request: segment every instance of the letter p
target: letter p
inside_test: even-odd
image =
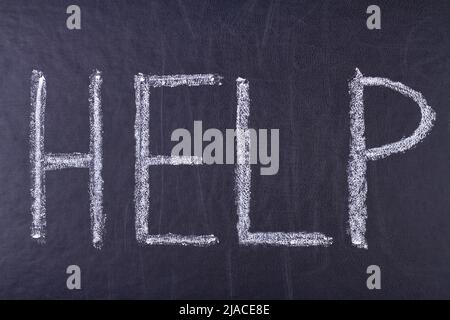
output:
[[[363,248],[367,249],[367,241],[365,236],[367,213],[366,203],[367,185],[366,176],[367,162],[371,160],[376,160],[384,158],[392,154],[403,152],[413,147],[423,140],[431,130],[436,116],[434,110],[428,105],[422,94],[398,82],[394,82],[388,79],[375,77],[364,77],[358,69],[356,69],[356,75],[349,85],[349,91],[351,96],[350,109],[350,129],[351,133],[350,150],[350,154],[348,166],[348,179],[349,199],[348,203],[350,232],[352,244],[359,248]],[[418,104],[421,112],[421,118],[420,123],[412,135],[395,142],[378,147],[366,149],[363,93],[365,86],[379,86],[388,88],[408,97]]]

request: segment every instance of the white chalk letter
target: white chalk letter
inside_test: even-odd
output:
[[[142,74],[135,75],[135,96],[136,110],[135,129],[136,151],[135,176],[135,210],[136,217],[135,224],[137,242],[153,245],[183,245],[206,246],[215,244],[219,240],[213,235],[188,235],[168,234],[150,235],[148,230],[149,216],[149,198],[150,194],[149,171],[149,165],[202,165],[202,157],[194,156],[175,156],[151,155],[149,142],[150,110],[150,105],[149,101],[150,93],[150,87],[175,87],[183,85],[187,86],[220,85],[222,77],[211,74],[187,75],[151,76],[145,76]]]
[[[321,233],[291,232],[287,233],[279,232],[249,232],[250,226],[251,175],[250,156],[251,145],[250,131],[248,128],[248,121],[250,113],[249,82],[241,78],[237,78],[237,104],[236,127],[237,149],[237,161],[235,173],[235,178],[237,197],[237,210],[238,220],[237,227],[239,242],[245,245],[264,245],[287,246],[326,246],[332,244],[332,238],[328,237]]]
[[[45,173],[49,170],[58,170],[66,168],[88,168],[90,177],[89,185],[90,205],[91,229],[94,247],[100,249],[102,245],[102,241],[104,230],[105,217],[103,213],[102,201],[103,197],[102,160],[102,126],[101,99],[100,95],[102,80],[100,71],[94,71],[90,78],[89,94],[90,126],[90,150],[89,154],[81,153],[57,154],[45,152],[44,143],[44,124],[46,101],[46,82],[44,74],[40,71],[33,70],[31,80],[31,109],[30,138],[31,146],[30,155],[32,184],[31,189],[32,204],[31,211],[33,219],[31,230],[31,237],[45,243],[46,232],[45,183]]]
[[[403,152],[410,149],[424,139],[431,129],[436,116],[432,108],[428,105],[422,94],[398,82],[394,82],[388,79],[375,77],[364,77],[358,69],[356,69],[356,75],[349,85],[349,91],[351,96],[350,107],[350,131],[351,135],[350,148],[350,153],[348,166],[349,212],[349,220],[350,232],[352,244],[359,248],[367,248],[367,241],[365,236],[366,230],[367,209],[366,204],[367,184],[366,177],[367,161],[381,159],[393,154]],[[411,99],[418,104],[421,112],[421,118],[420,123],[412,135],[395,142],[378,147],[366,149],[363,92],[365,86],[376,86],[385,87],[395,91]]]

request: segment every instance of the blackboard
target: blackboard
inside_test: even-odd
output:
[[[166,1],[132,0],[22,1],[1,1],[0,10],[0,298],[113,299],[311,299],[450,298],[450,149],[447,141],[450,134],[450,7],[448,1],[375,1],[381,9],[381,29],[371,30],[366,26],[368,1],[254,1]],[[221,86],[152,88],[150,118],[150,146],[152,154],[169,155],[173,146],[170,137],[175,128],[193,129],[194,120],[201,120],[205,128],[236,128],[236,79],[241,77],[249,82],[251,105],[250,128],[279,128],[279,172],[275,175],[259,175],[259,165],[252,165],[250,232],[321,232],[334,239],[330,246],[295,247],[239,244],[237,228],[235,165],[155,166],[150,168],[151,190],[149,234],[214,234],[220,242],[207,247],[172,245],[147,245],[137,242],[135,226],[135,76],[139,75],[217,74],[223,77]],[[437,115],[430,134],[411,150],[367,163],[367,249],[353,246],[349,233],[348,184],[347,180],[351,136],[349,84],[357,67],[364,76],[389,78],[421,92]],[[89,77],[95,69],[102,72],[101,94],[103,115],[103,211],[106,217],[102,249],[92,246],[88,169],[70,168],[46,173],[46,243],[40,243],[31,237],[30,90],[33,69],[42,71],[46,78],[45,151],[58,153],[89,152]],[[368,148],[382,145],[411,135],[420,121],[420,111],[412,100],[384,87],[364,88],[366,139]],[[81,270],[81,290],[69,290],[66,285],[68,265],[78,265]],[[75,3],[81,10],[81,29],[68,29],[66,8]],[[369,290],[366,283],[369,265],[379,265],[381,272],[381,289]]]

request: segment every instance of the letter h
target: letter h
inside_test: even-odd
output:
[[[46,208],[45,181],[46,171],[70,168],[85,168],[89,170],[89,185],[91,228],[94,247],[100,249],[102,245],[102,240],[104,231],[105,217],[102,206],[103,196],[102,161],[102,129],[101,98],[100,93],[102,81],[101,72],[96,69],[90,77],[89,95],[90,127],[90,147],[89,153],[46,153],[44,146],[44,124],[46,101],[46,81],[43,72],[34,70],[31,79],[31,111],[30,136],[31,148],[30,152],[31,174],[31,190],[32,204],[31,208],[32,218],[31,237],[41,242],[45,242],[46,234]]]

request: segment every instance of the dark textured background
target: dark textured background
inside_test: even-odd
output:
[[[164,299],[199,298],[266,298],[289,299],[314,298],[450,298],[450,117],[450,5],[448,1],[149,1],[76,1],[82,12],[82,30],[67,30],[65,9],[73,1],[0,1],[0,298],[141,298]],[[222,87],[158,89],[152,99],[151,146],[153,153],[170,154],[170,133],[177,127],[192,128],[194,120],[202,120],[205,128],[234,128],[236,107],[235,79],[240,76],[250,80],[251,108],[250,127],[280,129],[280,170],[277,176],[261,176],[253,169],[251,215],[254,231],[320,231],[335,238],[330,248],[248,248],[239,246],[235,227],[237,220],[233,191],[233,166],[151,167],[152,190],[152,233],[217,234],[221,244],[208,248],[158,247],[138,246],[134,233],[134,100],[133,77],[138,71],[146,74],[219,73],[225,77]],[[357,66],[365,75],[388,77],[422,92],[438,116],[433,132],[412,151],[368,164],[368,250],[352,248],[347,232],[347,196],[346,171],[349,149],[349,100],[347,84]],[[44,70],[47,78],[46,152],[88,152],[88,89],[90,72],[95,68],[103,71],[104,149],[104,210],[107,216],[105,246],[100,252],[92,247],[89,227],[88,172],[82,168],[47,173],[48,244],[35,244],[30,237],[30,188],[29,159],[30,79],[32,69]],[[383,88],[366,89],[367,146],[377,146],[409,135],[418,124],[419,112],[413,102]],[[65,268],[72,263],[82,268],[82,291],[67,291]],[[382,268],[382,291],[369,291],[366,287],[366,267],[374,263]],[[372,3],[382,7],[382,30],[371,31],[366,28],[366,7]]]

